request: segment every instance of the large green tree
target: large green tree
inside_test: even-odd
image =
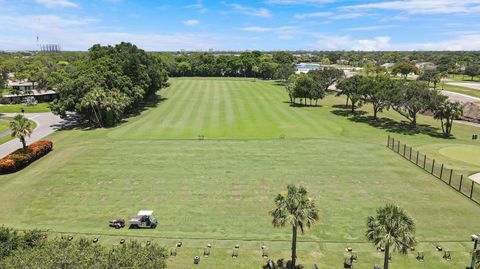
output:
[[[18,113],[13,119],[10,123],[11,135],[13,137],[17,138],[21,141],[24,152],[25,151],[27,150],[26,137],[28,137],[32,134],[33,130],[33,123],[22,115]]]
[[[364,102],[371,103],[373,108],[374,120],[376,120],[378,113],[389,107],[391,97],[393,93],[394,87],[394,81],[390,77],[383,75],[378,76],[365,78],[362,84],[361,94],[362,94]]]
[[[354,75],[354,76],[341,80],[337,85],[338,92],[337,95],[343,95],[347,96],[347,100],[350,100],[351,112],[353,113],[355,112],[355,108],[362,105],[362,85],[367,78],[365,78],[359,75]]]
[[[441,82],[442,77],[442,73],[441,72],[436,70],[437,69],[427,69],[423,71],[423,72],[418,78],[418,80],[426,81],[430,84],[431,83],[433,83],[433,88],[436,89],[438,83]]]
[[[75,112],[93,126],[101,127],[106,126],[111,126],[119,122],[127,111],[134,110],[143,104],[145,99],[155,96],[156,92],[167,85],[167,75],[166,68],[159,57],[149,54],[133,45],[128,43],[122,43],[113,47],[109,46],[103,47],[95,44],[89,51],[87,59],[70,65],[67,69],[54,72],[51,77],[52,85],[58,92],[59,98],[50,104],[53,112],[63,117],[69,112]]]
[[[369,216],[367,219],[367,229],[366,234],[367,240],[375,244],[375,246],[384,248],[384,264],[383,269],[389,269],[389,259],[391,251],[391,248],[401,253],[407,253],[408,249],[416,245],[415,234],[415,224],[413,219],[401,208],[395,205],[390,204],[378,209],[375,216]]]
[[[445,137],[450,137],[454,120],[458,118],[463,115],[463,109],[462,105],[458,102],[451,102],[445,99],[434,111],[434,118],[440,120],[441,122],[442,131]]]
[[[471,77],[471,80],[473,80],[475,76],[480,75],[480,64],[470,63],[465,67],[465,69],[464,74]]]
[[[298,187],[294,185],[287,185],[287,192],[282,192],[277,195],[274,201],[275,205],[274,209],[269,212],[272,217],[272,223],[274,227],[282,227],[289,225],[292,227],[291,268],[295,268],[297,258],[296,254],[297,240],[297,233],[299,229],[302,234],[306,231],[304,230],[311,228],[319,219],[319,213],[313,200],[309,197],[306,189],[302,186]]]
[[[420,81],[413,81],[399,80],[401,81],[396,81],[391,99],[391,105],[397,112],[409,120],[413,128],[416,127],[418,113],[431,109],[442,99],[442,97],[437,90],[430,90],[427,83]]]
[[[402,75],[405,80],[410,73],[415,73],[415,75],[418,71],[418,69],[413,63],[407,62],[403,62],[396,64],[392,69],[392,73],[395,74],[400,74]]]
[[[312,70],[307,73],[308,76],[312,78],[314,82],[314,86],[312,90],[311,96],[315,101],[315,105],[317,105],[318,99],[322,99],[327,91],[329,87],[342,78],[343,78],[344,74],[342,70],[334,68],[323,68],[325,69]]]

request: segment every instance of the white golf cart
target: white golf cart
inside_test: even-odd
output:
[[[129,227],[130,229],[143,228],[152,228],[152,229],[156,227],[158,223],[157,219],[151,217],[152,213],[153,215],[153,210],[140,210],[137,214],[137,215],[130,218],[129,223]]]

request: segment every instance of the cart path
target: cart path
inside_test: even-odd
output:
[[[470,175],[469,178],[479,184],[480,184],[480,173],[475,173],[477,174]]]
[[[47,136],[59,129],[64,125],[64,121],[58,116],[50,112],[45,113],[24,113],[25,117],[35,122],[37,126],[34,130],[31,136],[26,139],[28,145]],[[14,151],[22,146],[21,142],[17,139],[13,139],[0,145],[0,158],[2,158],[10,153]],[[0,116],[13,117],[18,113],[0,113]]]
[[[471,102],[475,103],[480,101],[480,98],[464,94],[460,93],[453,92],[444,90],[442,90],[441,93],[446,96],[453,101],[457,101],[461,103],[464,103]]]
[[[458,86],[460,87],[464,87],[476,90],[480,90],[480,83],[478,82],[447,82],[448,85]]]

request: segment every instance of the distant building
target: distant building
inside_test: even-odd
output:
[[[383,67],[387,69],[391,68],[396,64],[392,63],[385,63],[380,66]]]
[[[8,84],[14,89],[14,90],[24,92],[32,91],[34,89],[33,87],[33,83],[31,82],[12,82]]]
[[[436,67],[436,65],[430,62],[418,62],[420,63],[416,63],[415,66],[420,69],[435,69]]]
[[[58,97],[58,93],[52,90],[41,91],[35,90],[31,90],[30,93],[24,93],[16,95],[12,94],[3,95],[1,99],[2,103],[19,103],[23,101],[25,97],[33,97],[39,102],[48,102],[52,101]]]

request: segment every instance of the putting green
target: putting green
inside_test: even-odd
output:
[[[455,159],[455,160],[464,162],[469,164],[478,165],[480,162],[480,146],[464,145],[457,145],[453,146],[450,146],[439,149],[439,153],[451,159]]]

